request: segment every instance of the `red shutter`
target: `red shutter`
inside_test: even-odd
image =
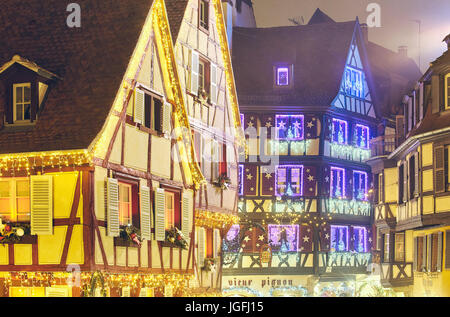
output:
[[[300,252],[312,252],[313,250],[313,229],[312,225],[304,224],[300,226],[300,231],[299,244],[298,242]]]
[[[324,252],[329,252],[330,250],[330,242],[331,236],[330,225],[328,224],[322,224],[320,227],[320,250]]]
[[[260,174],[261,182],[261,195],[266,196],[271,196],[275,195],[275,173],[270,171],[271,170],[267,167],[261,166],[261,176]]]
[[[257,170],[258,172],[258,167],[255,165],[244,165],[244,173],[243,177],[244,181],[244,195],[249,196],[256,196],[257,194],[257,187],[258,175]]]
[[[317,195],[317,180],[316,167],[312,166],[304,166],[303,179],[303,196],[310,197],[318,196]]]
[[[220,144],[220,150],[219,157],[220,161],[219,172],[220,176],[222,174],[227,174],[227,149],[226,144]]]

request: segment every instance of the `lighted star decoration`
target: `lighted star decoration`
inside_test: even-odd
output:
[[[308,128],[312,128],[314,125],[315,124],[311,121],[312,122],[308,122],[307,125]]]
[[[250,240],[250,239],[247,235],[244,239],[245,242],[249,242]]]
[[[308,236],[304,236],[303,239],[304,242],[309,242],[309,237]]]
[[[266,173],[265,177],[268,179],[269,179],[273,176],[269,173]]]
[[[261,234],[258,238],[258,240],[263,241],[264,241],[264,236],[262,235]]]
[[[250,174],[247,174],[246,176],[248,180],[250,180],[254,177]]]
[[[250,191],[254,191],[254,190],[253,186],[251,189],[250,187]]]
[[[272,127],[272,124],[269,122],[268,122],[264,125],[268,128]]]
[[[277,126],[281,129],[285,129],[285,124],[287,124],[283,121],[280,121],[279,126]]]
[[[273,187],[270,187],[269,190],[272,191],[273,191]]]
[[[249,122],[248,125],[248,127],[253,127],[254,126],[253,122]]]
[[[372,242],[372,238],[370,236],[368,240],[370,242]]]
[[[297,121],[295,121],[293,125],[296,129],[301,129],[301,124]]]
[[[311,175],[309,175],[308,178],[309,181],[314,181],[314,177]]]
[[[250,119],[253,121],[254,120],[254,116],[253,115]]]
[[[325,182],[329,182],[329,177],[327,175],[325,178]]]
[[[328,241],[329,237],[330,237],[328,233],[326,234],[325,235],[325,239],[327,239]]]

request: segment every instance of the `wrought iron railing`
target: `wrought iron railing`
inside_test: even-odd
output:
[[[388,155],[392,153],[395,149],[398,144],[396,135],[383,135],[385,136],[380,136],[372,139],[370,142],[371,151],[371,155],[372,157]]]

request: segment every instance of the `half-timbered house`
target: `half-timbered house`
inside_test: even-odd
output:
[[[118,1],[80,0],[81,27],[69,28],[67,4],[57,0],[24,2],[12,0],[2,4],[0,15],[3,28],[0,51],[0,213],[0,280],[1,296],[183,296],[189,287],[195,286],[196,236],[194,213],[199,196],[205,179],[197,161],[186,100],[184,77],[180,77],[169,23],[171,2],[160,0]],[[226,226],[232,219],[235,192],[231,189],[216,197],[211,193],[210,203],[227,204],[227,215],[218,219],[205,214],[205,221],[217,220],[216,226]],[[215,70],[224,77],[216,86],[218,98],[224,98],[225,70],[219,67]],[[237,102],[227,108],[220,103],[225,116],[238,116]],[[227,132],[232,136],[240,129],[239,120],[229,120],[237,123]],[[227,153],[235,155],[234,138],[230,137]],[[211,14],[211,21],[221,21],[221,12]],[[220,54],[226,55],[227,47],[216,44]],[[222,125],[223,114],[217,114],[217,125]],[[226,70],[231,74],[229,59]],[[211,13],[215,4],[211,1]]]
[[[379,78],[390,79],[394,71],[380,65],[388,50],[368,41],[367,27],[357,21],[335,22],[318,8],[307,25],[269,28],[234,28],[233,41],[233,57],[242,121],[247,141],[247,152],[241,159],[239,167],[239,213],[241,224],[232,228],[227,236],[224,247],[227,252],[224,287],[241,292],[245,289],[253,289],[264,295],[288,294],[297,295],[354,295],[356,283],[366,277],[371,259],[372,241],[372,206],[370,202],[372,179],[370,167],[365,161],[371,157],[370,140],[376,136],[386,108],[390,106],[390,96],[400,92],[396,89],[390,90],[374,80]]]
[[[403,115],[397,117],[396,133],[389,136],[389,140],[381,144],[378,140],[374,140],[373,147],[379,155],[370,160],[373,173],[378,180],[375,210],[375,223],[377,230],[377,249],[380,253],[380,276],[382,284],[410,296],[450,296],[449,282],[450,264],[449,175],[448,152],[450,140],[449,136],[450,82],[450,35],[444,39],[449,48],[443,55],[433,62],[423,76],[403,98]]]

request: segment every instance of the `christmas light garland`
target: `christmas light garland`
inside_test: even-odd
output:
[[[239,217],[235,215],[209,211],[207,210],[196,210],[195,219],[195,225],[197,226],[211,228],[224,229],[234,224],[239,223]]]

